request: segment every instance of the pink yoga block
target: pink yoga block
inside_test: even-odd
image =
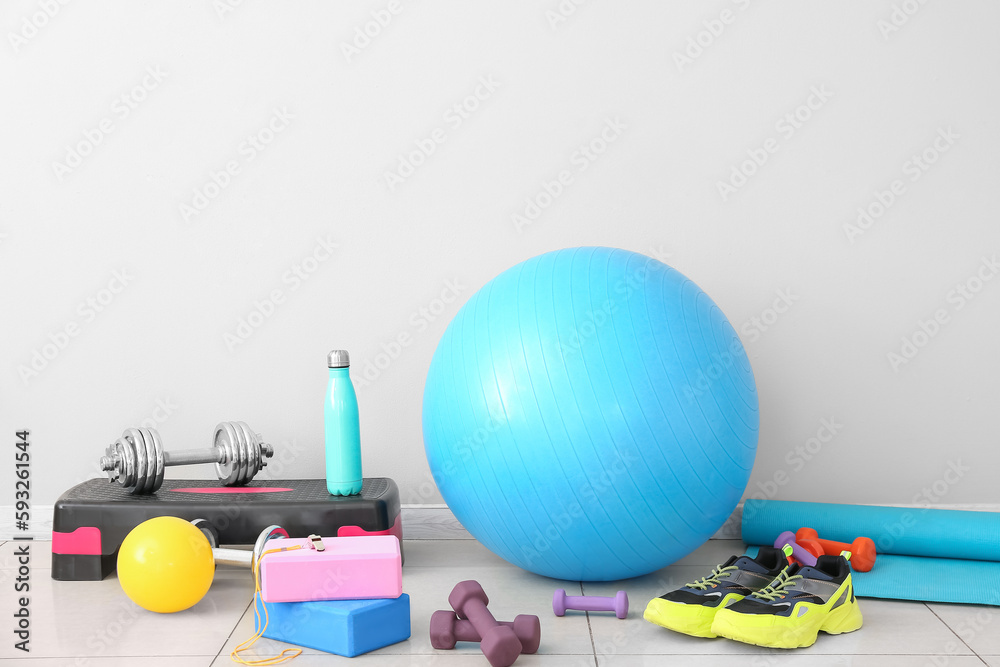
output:
[[[267,549],[301,546],[297,549],[265,554],[261,560],[261,595],[264,602],[301,602],[321,600],[337,600],[397,598],[402,594],[402,579],[400,545],[395,535],[377,536],[333,537],[321,538],[325,548],[322,552],[314,549],[310,539],[285,539],[268,541]]]

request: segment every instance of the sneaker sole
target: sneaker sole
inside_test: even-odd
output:
[[[674,602],[659,598],[655,598],[649,602],[643,614],[643,618],[647,621],[662,627],[691,636],[707,638],[714,638],[718,636],[713,630],[713,623],[718,612],[728,604],[741,600],[744,596],[732,593],[724,597],[719,605],[712,607]]]
[[[716,616],[710,631],[714,633],[740,642],[764,647],[790,649],[810,646],[816,642],[820,630],[829,634],[840,634],[854,631],[862,627],[863,621],[859,606],[855,600],[831,610],[825,605],[821,606],[806,602],[800,603],[795,609],[805,607],[808,611],[800,617],[795,618],[778,616],[770,614],[743,614],[723,608]],[[840,596],[836,595],[831,598],[835,600]]]

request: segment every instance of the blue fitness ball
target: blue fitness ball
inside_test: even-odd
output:
[[[424,390],[423,433],[429,467],[446,502],[464,527],[495,554],[529,571],[563,580],[608,581],[644,575],[669,565],[704,543],[731,515],[748,483],[758,441],[758,401],[751,366],[737,334],[718,306],[691,280],[663,263],[632,251],[600,247],[581,247],[549,252],[518,264],[484,285],[460,310],[445,331],[433,357]]]

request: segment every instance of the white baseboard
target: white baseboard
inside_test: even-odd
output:
[[[405,505],[401,507],[404,539],[435,539],[440,540],[473,539],[472,535],[462,526],[445,504],[423,505]],[[6,541],[19,537],[29,537],[36,540],[47,541],[51,539],[53,505],[33,507],[29,530],[16,531],[12,518],[14,514],[14,506],[0,506],[0,540]],[[742,503],[740,503],[730,517],[711,539],[741,539],[741,529]],[[1000,504],[953,504],[931,506],[930,509],[951,509],[956,510],[1000,512]],[[902,504],[888,505],[901,508],[928,509],[926,505]]]

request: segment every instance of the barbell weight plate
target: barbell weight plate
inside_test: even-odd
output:
[[[148,474],[150,461],[146,444],[145,439],[141,430],[136,428],[131,428],[126,430],[126,439],[132,447],[135,459],[135,477],[134,481],[127,490],[131,494],[140,495],[145,493],[145,489],[148,483]]]
[[[147,484],[143,492],[146,493],[155,493],[160,487],[162,483],[164,475],[165,460],[163,450],[162,443],[156,430],[152,428],[139,429],[143,433],[146,444],[147,452]]]
[[[156,470],[157,472],[152,492],[156,492],[162,485],[165,472],[165,456],[162,442],[156,429],[150,429],[153,435],[156,452]]]
[[[129,489],[134,488],[136,479],[137,465],[134,445],[123,435],[117,443],[122,453],[125,473],[122,478],[121,483],[131,493]]]
[[[141,440],[137,443],[137,449],[141,445],[145,462],[145,475],[138,480],[136,493],[145,495],[150,493],[152,485],[155,480],[155,451],[152,442],[152,438],[146,428],[136,429],[140,435]]]
[[[237,422],[229,422],[234,435],[233,444],[233,462],[232,471],[226,482],[226,486],[237,486],[241,484],[245,473],[246,463],[247,459],[246,446],[242,431]]]
[[[108,472],[110,481],[116,482],[123,487],[127,485],[130,472],[134,473],[134,467],[130,462],[135,458],[131,456],[130,451],[126,451],[127,444],[123,437],[109,445],[105,455],[113,459],[117,459],[117,464],[115,468]]]
[[[156,454],[155,447],[152,435],[149,429],[141,428],[139,430],[142,435],[145,447],[146,463],[147,466],[145,482],[142,487],[142,493],[147,494],[151,493],[155,490],[153,486],[155,482],[156,474]]]
[[[216,463],[218,477],[225,486],[239,485],[242,477],[245,473],[241,472],[246,466],[246,444],[241,444],[242,438],[241,432],[234,422],[221,422],[216,429],[216,436],[214,440],[215,445],[222,448],[225,453],[226,463]]]
[[[117,443],[119,445],[123,458],[123,469],[125,473],[120,479],[120,483],[125,491],[130,494],[134,493],[136,488],[139,471],[138,451],[131,432],[135,429],[126,429]]]
[[[238,422],[239,427],[243,432],[244,439],[247,445],[247,455],[246,459],[247,463],[243,478],[242,485],[250,482],[261,468],[260,462],[261,454],[258,440],[256,435],[245,422]]]
[[[237,474],[230,484],[235,486],[244,485],[251,478],[248,474],[250,460],[251,456],[250,451],[250,443],[247,438],[249,429],[245,429],[242,422],[233,422],[233,427],[237,434],[238,444],[237,443],[238,455],[238,461]]]
[[[223,460],[216,463],[216,471],[218,479],[224,482],[228,479],[232,472],[233,464],[233,434],[229,422],[222,422],[216,426],[215,434],[213,440],[213,446],[222,450],[223,454]]]
[[[232,452],[233,462],[231,472],[225,483],[228,486],[239,485],[243,475],[246,462],[246,450],[242,432],[237,422],[228,422],[233,434],[233,448]]]

